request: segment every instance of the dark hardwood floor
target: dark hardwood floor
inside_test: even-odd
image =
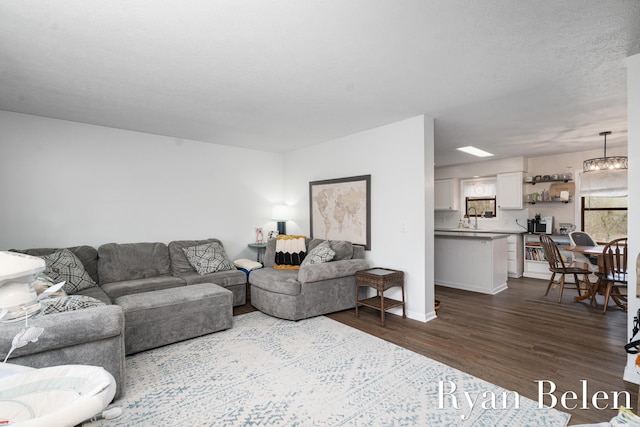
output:
[[[492,296],[436,286],[436,298],[442,302],[437,319],[424,323],[391,315],[386,316],[386,327],[381,327],[379,313],[371,309],[361,308],[359,318],[350,310],[332,314],[328,317],[416,352],[534,400],[538,401],[538,385],[535,380],[553,381],[558,389],[553,393],[558,399],[557,409],[571,414],[570,425],[608,421],[618,412],[614,409],[599,410],[593,407],[591,399],[596,391],[605,391],[610,399],[600,401],[598,406],[611,405],[613,392],[627,391],[631,396],[631,404],[635,413],[639,386],[622,380],[627,356],[623,347],[626,342],[627,316],[612,303],[604,315],[601,307],[594,308],[585,303],[574,302],[575,290],[566,288],[561,305],[557,301],[557,289],[551,289],[549,296],[545,297],[546,281],[525,278],[509,279],[508,290]],[[567,411],[559,404],[561,394],[572,390],[578,395],[577,409]],[[583,380],[587,381],[588,388],[587,399],[589,409],[581,409]],[[252,311],[253,307],[248,304],[234,309],[234,316]],[[550,397],[545,397],[544,404],[550,404]]]

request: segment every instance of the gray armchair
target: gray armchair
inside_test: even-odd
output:
[[[268,241],[264,256],[264,268],[252,271],[249,276],[251,287],[251,304],[259,310],[272,316],[290,320],[297,320],[344,310],[355,307],[355,272],[369,268],[368,262],[364,258],[364,248],[344,241],[330,241],[331,248],[337,253],[333,261],[320,264],[305,265],[298,270],[282,270],[274,269],[276,238]],[[317,239],[307,239],[307,252],[323,240]]]

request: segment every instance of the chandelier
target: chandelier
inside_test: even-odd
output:
[[[588,172],[604,170],[624,170],[628,169],[628,158],[625,156],[617,156],[607,157],[606,152],[606,137],[611,134],[611,131],[600,132],[599,135],[604,136],[604,156],[596,158],[588,159],[583,162],[583,171]]]

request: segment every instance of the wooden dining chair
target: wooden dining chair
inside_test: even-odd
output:
[[[591,286],[589,276],[592,272],[587,269],[579,267],[566,265],[558,247],[554,241],[547,235],[540,235],[540,242],[544,251],[545,257],[549,265],[549,269],[552,273],[551,277],[549,281],[545,295],[548,295],[550,289],[555,282],[555,278],[557,274],[561,275],[558,281],[559,291],[558,302],[562,302],[562,296],[565,286],[565,275],[569,274],[573,275],[575,282],[575,289],[577,289],[579,295],[581,295],[581,289],[578,274],[583,276],[583,282],[588,290]]]
[[[606,313],[609,300],[611,296],[619,307],[626,310],[626,305],[621,302],[627,300],[626,295],[620,294],[620,288],[626,288],[628,279],[627,260],[627,238],[621,238],[610,241],[603,249],[602,261],[603,271],[597,273],[602,283],[606,285],[603,313]]]

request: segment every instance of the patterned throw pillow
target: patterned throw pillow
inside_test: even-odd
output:
[[[73,294],[80,291],[97,285],[91,277],[86,271],[81,261],[68,249],[63,249],[42,257],[46,264],[44,274],[57,283],[66,281],[62,289],[68,294]]]
[[[182,249],[189,262],[198,273],[198,274],[203,275],[219,271],[234,270],[235,268],[234,264],[230,261],[222,247],[217,242],[213,242],[196,246],[188,247]]]
[[[50,314],[71,311],[105,305],[103,302],[91,297],[80,295],[73,295],[68,296],[44,299],[41,303],[42,308],[41,315],[45,315]]]
[[[325,240],[312,249],[306,256],[302,262],[301,267],[307,265],[315,264],[319,264],[331,261],[335,257],[336,252],[331,249],[329,242]]]
[[[306,255],[306,236],[284,235],[278,235],[276,242],[276,249],[274,269],[295,270],[299,269]]]

